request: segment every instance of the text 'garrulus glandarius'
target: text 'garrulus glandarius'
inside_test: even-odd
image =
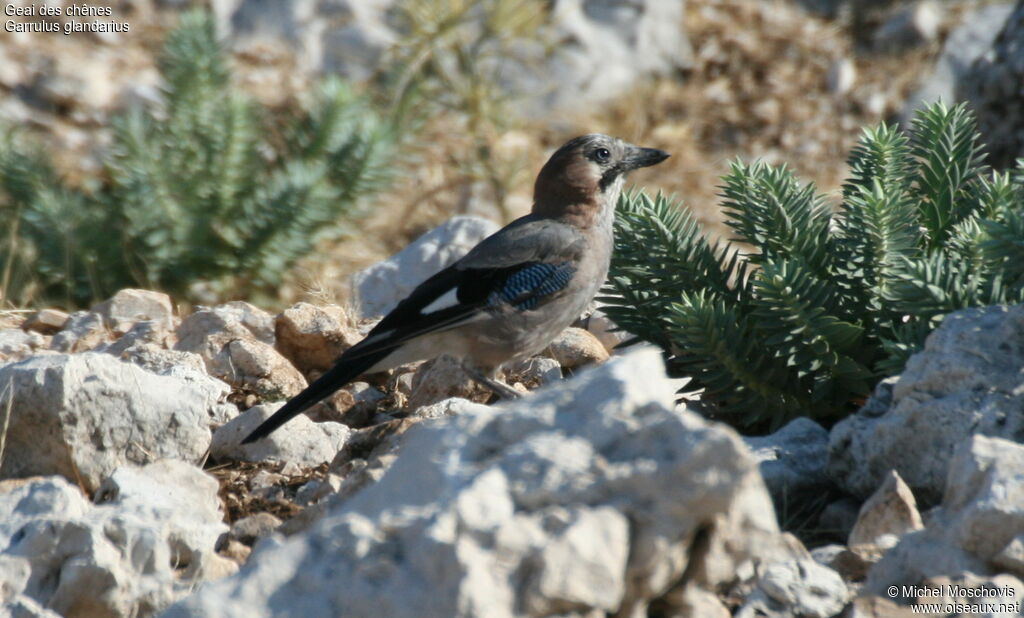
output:
[[[556,151],[544,166],[535,181],[533,210],[482,241],[461,259],[422,283],[375,326],[364,339],[343,353],[333,367],[253,431],[242,443],[256,441],[364,373],[379,371],[445,354],[460,357],[468,374],[503,397],[517,397],[519,392],[491,377],[502,363],[523,359],[540,352],[587,308],[606,278],[613,246],[614,211],[627,171],[657,164],[670,156],[661,150],[637,147],[604,135],[594,134],[574,138]]]

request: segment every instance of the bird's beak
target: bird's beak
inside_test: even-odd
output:
[[[624,170],[629,170],[656,165],[667,159],[670,155],[662,150],[628,145],[624,156],[621,163]]]

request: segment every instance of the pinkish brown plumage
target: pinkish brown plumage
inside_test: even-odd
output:
[[[504,397],[517,397],[519,392],[493,379],[493,372],[504,362],[530,357],[543,349],[589,305],[606,277],[612,250],[614,210],[625,176],[630,170],[660,163],[669,155],[659,150],[638,147],[599,133],[573,138],[555,152],[537,175],[532,213],[514,221],[480,243],[461,259],[421,284],[360,342],[341,355],[336,365],[252,432],[242,443],[256,441],[365,372],[381,370],[443,354],[460,357],[470,375]]]

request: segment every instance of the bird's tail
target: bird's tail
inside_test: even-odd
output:
[[[385,350],[384,353],[351,355],[343,354],[334,366],[288,402],[246,437],[240,444],[247,444],[262,439],[284,424],[342,387],[369,369],[391,350]]]

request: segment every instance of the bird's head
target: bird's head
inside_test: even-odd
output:
[[[669,154],[661,150],[636,146],[603,134],[589,134],[569,140],[553,154],[541,170],[535,184],[533,213],[552,218],[571,218],[575,223],[586,227],[608,216],[617,201],[626,174],[633,169],[655,165],[668,158]]]

